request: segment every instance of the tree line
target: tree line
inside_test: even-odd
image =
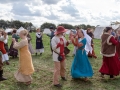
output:
[[[36,29],[32,23],[30,22],[22,22],[18,20],[12,20],[10,21],[6,20],[2,20],[1,18],[0,23],[0,28],[4,28],[2,29],[9,28],[16,28],[17,29],[21,27],[21,26],[27,29],[29,28],[30,31],[33,27],[35,31],[35,29]],[[93,28],[94,30],[95,26],[88,25],[82,24],[78,25],[74,25],[74,26],[70,24],[67,24],[63,23],[65,24],[61,24],[55,25],[54,23],[50,23],[46,22],[44,23],[40,26],[41,30],[45,30],[43,29],[48,28],[51,26],[55,27],[54,28],[55,30],[57,26],[63,26],[67,29],[76,29],[74,28],[79,27],[86,30],[88,28]]]
[[[77,27],[81,28],[85,30],[88,28],[93,28],[94,30],[95,26],[87,25],[83,24],[72,26],[74,25],[68,24],[59,24],[56,26],[55,24],[46,22],[47,23],[43,23],[41,26],[41,29],[44,30],[45,28],[49,28],[51,26],[55,27],[54,28],[55,30],[57,26],[63,26],[67,29],[75,29]]]

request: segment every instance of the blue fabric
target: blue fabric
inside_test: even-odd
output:
[[[72,63],[71,72],[71,74],[73,78],[88,77],[92,77],[93,75],[93,71],[90,63],[87,55],[85,50],[84,50],[86,42],[86,41],[85,37],[83,40],[79,41],[79,42],[83,43],[83,46],[77,49],[76,54]]]
[[[111,35],[116,36],[115,32],[114,31],[110,33],[113,34]]]
[[[36,49],[40,49],[44,48],[42,40],[42,35],[40,38],[36,37]],[[39,33],[38,35],[40,35]]]
[[[52,39],[54,36],[54,31],[51,31],[51,35],[50,38]]]

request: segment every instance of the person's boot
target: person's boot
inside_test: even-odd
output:
[[[68,80],[64,77],[61,77],[62,80],[66,81]]]
[[[2,81],[7,80],[7,79],[3,77],[3,70],[0,70],[0,81]]]
[[[10,64],[7,60],[6,63],[8,66]]]

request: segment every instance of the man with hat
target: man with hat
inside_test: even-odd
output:
[[[53,26],[49,26],[51,27],[49,28],[51,32],[50,36],[49,34],[46,35],[50,37],[50,44],[51,52],[53,52],[51,44],[51,40],[54,36],[54,30]]]
[[[52,39],[51,43],[53,52],[53,57],[54,65],[54,69],[53,82],[54,86],[58,87],[62,87],[62,86],[59,82],[59,76],[61,76],[61,79],[65,81],[66,81],[65,74],[65,70],[66,72],[65,67],[65,60],[64,47],[68,46],[70,42],[69,40],[67,41],[64,36],[63,33],[65,33],[67,30],[62,26],[58,26],[56,32],[54,33],[55,35]],[[60,55],[62,58],[61,62],[58,57]]]

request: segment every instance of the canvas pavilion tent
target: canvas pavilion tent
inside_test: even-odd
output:
[[[103,32],[105,28],[106,27],[102,27],[100,26],[101,27],[96,27],[94,33],[93,32],[94,35],[95,40],[96,39],[100,39]]]
[[[51,32],[49,28],[45,28],[43,32],[43,34],[51,34]]]
[[[21,27],[17,30],[17,34],[21,33],[19,32],[25,29],[22,27]]]

